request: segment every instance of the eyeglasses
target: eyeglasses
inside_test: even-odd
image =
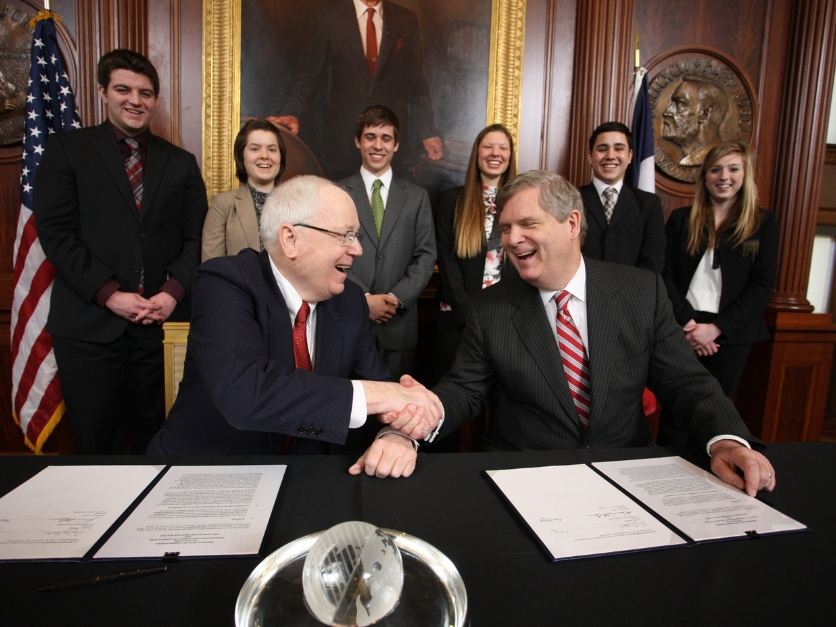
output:
[[[356,241],[361,242],[363,237],[363,233],[358,231],[351,231],[351,230],[341,233],[327,229],[303,223],[297,223],[292,226],[296,227],[300,226],[316,230],[322,232],[334,235],[341,238],[341,244],[347,247],[352,245]]]

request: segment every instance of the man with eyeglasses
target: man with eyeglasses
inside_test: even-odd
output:
[[[436,244],[431,209],[426,191],[393,174],[391,162],[399,147],[399,120],[388,107],[374,105],[361,112],[355,126],[355,143],[361,154],[362,165],[358,173],[338,183],[354,201],[366,238],[367,253],[352,266],[348,277],[363,289],[369,306],[372,333],[383,360],[395,379],[412,372],[418,329],[417,299],[431,278],[436,259]]]
[[[350,472],[407,477],[414,469],[417,445],[413,439],[426,438],[438,423],[442,412],[437,397],[421,386],[408,389],[393,382],[377,351],[368,324],[369,309],[361,289],[345,278],[362,251],[360,226],[355,207],[348,195],[330,182],[311,176],[300,176],[277,187],[265,201],[260,226],[265,251],[243,250],[240,255],[209,260],[196,270],[193,282],[193,313],[183,377],[175,403],[164,426],[149,446],[148,454],[321,454],[333,451],[360,453],[369,440],[374,442]],[[366,416],[390,411],[401,413],[393,423],[381,430]]]

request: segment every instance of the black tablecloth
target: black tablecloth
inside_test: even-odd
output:
[[[807,525],[811,531],[672,549],[551,563],[513,511],[501,499],[481,470],[579,463],[681,454],[681,450],[660,448],[583,451],[420,455],[417,472],[410,478],[397,480],[349,476],[345,470],[353,460],[343,457],[232,458],[70,457],[0,457],[0,496],[7,493],[48,465],[161,463],[186,465],[287,463],[289,467],[265,541],[263,557],[292,540],[352,519],[406,532],[433,544],[452,560],[466,582],[472,627],[500,625],[725,625],[729,624],[788,625],[834,624],[836,611],[836,444],[772,444],[767,452],[777,472],[778,490],[763,497],[783,513]],[[212,626],[233,624],[237,593],[261,558],[183,560],[162,574],[100,586],[39,594],[39,587],[152,564],[133,562],[44,563],[0,563],[0,625]],[[689,458],[707,468],[707,458]]]

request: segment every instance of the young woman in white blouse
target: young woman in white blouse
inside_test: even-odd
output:
[[[775,213],[758,207],[751,151],[744,143],[733,141],[721,143],[709,151],[701,168],[693,206],[672,211],[666,226],[667,248],[663,276],[677,321],[681,324],[686,338],[703,364],[717,379],[726,395],[733,399],[753,343],[770,338],[761,314],[773,295],[777,270],[778,227]]]

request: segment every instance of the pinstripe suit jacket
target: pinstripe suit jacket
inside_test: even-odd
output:
[[[328,443],[342,445],[347,439],[353,393],[350,379],[392,380],[373,344],[368,325],[368,310],[364,296],[358,287],[346,280],[345,291],[317,305],[315,373],[295,368],[291,324],[286,305],[274,277],[267,254],[245,249],[239,255],[212,259],[198,267],[194,276],[193,311],[184,374],[175,404],[163,426],[149,445],[148,454],[282,454],[286,435],[295,436],[287,454],[328,453]],[[371,433],[380,426],[367,421]],[[352,442],[360,450],[364,442]]]
[[[735,435],[757,443],[714,378],[700,365],[674,318],[661,276],[631,267],[586,259],[590,377],[592,405],[588,431],[582,431],[562,368],[560,356],[538,290],[514,274],[477,295],[452,370],[433,390],[442,400],[446,416],[442,434],[453,430],[479,412],[495,383],[498,397],[485,438],[486,448],[504,450],[539,450],[651,446],[654,440],[642,408],[642,391],[646,384],[675,415],[682,416],[694,441],[703,445],[719,434]]]

